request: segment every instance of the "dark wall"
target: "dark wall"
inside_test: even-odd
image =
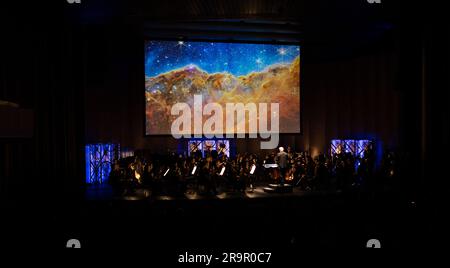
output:
[[[30,3],[25,10],[19,6],[3,9],[0,18],[0,28],[3,35],[0,47],[0,99],[16,103],[22,108],[32,111],[34,124],[31,137],[22,136],[5,138],[0,138],[0,161],[1,199],[14,200],[20,202],[33,200],[32,205],[48,200],[71,198],[71,194],[81,190],[83,178],[84,115],[83,66],[82,41],[79,28],[73,27],[64,20],[64,12],[54,12],[43,3]]]
[[[142,30],[139,26],[131,25],[117,25],[109,27],[95,27],[86,29],[85,51],[87,59],[86,72],[86,139],[87,143],[104,142],[118,142],[124,147],[130,147],[136,149],[146,149],[150,148],[161,152],[170,149],[176,152],[178,141],[164,136],[144,137],[144,66],[144,46]]]

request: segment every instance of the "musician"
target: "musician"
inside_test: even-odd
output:
[[[248,185],[250,188],[252,193],[254,188],[254,187],[258,171],[256,170],[259,170],[255,167],[257,167],[257,159],[252,157],[249,162],[249,172],[250,172],[254,164],[255,168],[254,173],[248,175]]]
[[[239,180],[239,176],[240,168],[237,159],[232,159],[229,164],[227,176],[228,180],[228,183],[230,187],[233,191],[237,190],[237,184]]]
[[[212,144],[209,142],[205,142],[204,145],[204,152],[205,156],[204,154],[205,159],[210,157],[214,158],[212,154],[213,154],[213,144]]]
[[[119,163],[117,162],[119,161],[115,161],[113,168],[110,173],[109,175],[109,179],[108,183],[111,185],[114,192],[114,195],[120,195],[122,192],[123,191],[121,183],[122,175]]]
[[[220,143],[219,146],[218,153],[218,157],[221,158],[225,155],[226,155],[226,145],[224,143]]]
[[[195,142],[190,145],[191,155],[192,156],[195,158],[199,159],[202,158],[202,153],[200,149],[199,148],[199,147],[201,143],[202,142]]]
[[[287,148],[287,153],[288,159],[291,163],[291,161],[294,157],[294,152],[293,152],[291,147],[289,145]]]
[[[183,196],[186,191],[186,183],[185,178],[183,172],[183,163],[180,161],[175,163],[174,171],[172,174],[171,181],[173,189],[174,194],[177,196]]]
[[[281,175],[280,181],[280,185],[284,185],[285,178],[287,166],[288,164],[288,154],[284,151],[284,147],[279,147],[279,152],[276,157],[276,163],[278,164]]]
[[[149,161],[145,163],[143,170],[143,174],[142,176],[144,185],[152,187],[153,185],[153,180],[152,182],[154,175],[154,167],[152,162],[150,161]]]
[[[134,179],[135,177],[137,183],[140,184],[142,183],[143,165],[143,164],[140,158],[138,157],[136,157],[135,160],[134,165],[133,163],[135,170],[134,175]]]
[[[210,156],[205,159],[205,162],[201,169],[201,182],[203,185],[205,189],[204,193],[206,194],[210,194],[217,195],[215,176],[216,171],[216,167],[211,156]]]
[[[245,162],[242,162],[242,164],[238,166],[239,171],[238,172],[236,177],[235,186],[235,190],[239,191],[240,192],[245,192],[246,183],[247,177],[248,171],[247,173],[248,167]]]
[[[193,175],[192,172],[193,171],[195,166],[200,166],[200,162],[198,158],[192,157],[191,158],[185,159],[183,170],[185,171],[183,171],[185,178],[184,178],[186,186],[187,193],[192,194],[196,192],[197,192],[198,186],[198,176],[196,176],[200,173],[199,170],[200,168],[196,169],[196,171]]]

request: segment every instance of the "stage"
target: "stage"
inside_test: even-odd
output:
[[[32,5],[3,6],[0,75],[0,204],[3,228],[1,247],[65,248],[67,240],[78,239],[87,250],[143,248],[147,254],[160,254],[154,247],[169,254],[165,263],[175,262],[179,253],[218,248],[247,251],[294,249],[292,257],[301,263],[308,256],[297,248],[362,249],[369,239],[379,239],[383,248],[429,248],[444,237],[449,225],[442,215],[450,187],[441,174],[448,173],[450,95],[450,46],[448,17],[443,6],[410,4],[406,13],[402,4],[385,1],[338,1],[241,0],[99,1],[67,1],[57,4],[34,1]],[[150,266],[158,262],[149,258]]]
[[[299,197],[315,195],[329,195],[338,194],[338,192],[333,190],[327,191],[320,191],[302,190],[297,187],[293,187],[292,192],[286,193],[268,193],[263,190],[268,186],[267,182],[262,184],[256,185],[252,191],[249,187],[244,191],[226,191],[216,194],[218,195],[208,194],[201,194],[194,192],[188,192],[182,195],[154,195],[150,189],[141,188],[137,189],[132,193],[121,195],[120,196],[114,195],[113,190],[110,185],[92,185],[87,187],[85,194],[86,200],[94,201],[99,200],[116,200],[114,201],[122,200],[126,201],[151,200],[165,201],[170,200],[208,200],[215,199],[219,200],[230,199],[249,199],[272,198],[280,198]]]

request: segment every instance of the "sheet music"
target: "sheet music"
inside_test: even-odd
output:
[[[222,167],[220,174],[220,176],[223,176],[224,173],[226,168],[224,167]]]
[[[167,169],[167,170],[164,174],[163,176],[166,176],[170,169],[171,168]]]
[[[278,166],[278,164],[264,164],[263,166],[266,168],[277,168]]]
[[[251,169],[250,174],[253,175],[256,168],[256,166],[257,165],[253,164]]]

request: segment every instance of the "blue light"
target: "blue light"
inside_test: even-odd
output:
[[[191,154],[191,150],[193,146],[197,147],[198,150],[202,152],[202,156],[205,156],[206,144],[208,144],[212,145],[211,149],[214,150],[218,150],[219,148],[218,149],[219,144],[223,143],[225,146],[225,155],[227,155],[227,157],[230,157],[230,153],[231,149],[230,146],[230,142],[229,140],[225,140],[217,139],[219,140],[211,139],[190,139],[188,142],[188,150],[187,150],[189,157]]]
[[[357,155],[359,158],[363,158],[364,156],[364,151],[367,146],[370,146],[371,141],[367,140],[357,140]]]
[[[364,152],[365,148],[372,145],[372,141],[367,139],[361,140],[349,140],[351,139],[343,140],[342,140],[335,139],[331,140],[331,154],[333,155],[338,153],[338,149],[340,145],[342,147],[340,148],[343,152],[350,153],[355,156],[355,157],[360,159],[364,157]]]
[[[85,147],[85,158],[86,164],[85,162],[86,172],[86,183],[90,183],[90,176],[91,172],[90,163],[90,146],[88,145],[86,146]]]
[[[120,155],[118,151],[120,147],[114,144],[90,144],[85,146],[86,166],[86,183],[91,184],[101,184],[107,182],[111,169],[113,163],[118,157]]]
[[[346,140],[344,141],[345,147],[344,151],[347,153],[351,153],[354,154],[355,152],[355,145],[356,141],[354,140]]]
[[[333,147],[337,147],[341,142],[341,140],[332,140],[331,142]]]

